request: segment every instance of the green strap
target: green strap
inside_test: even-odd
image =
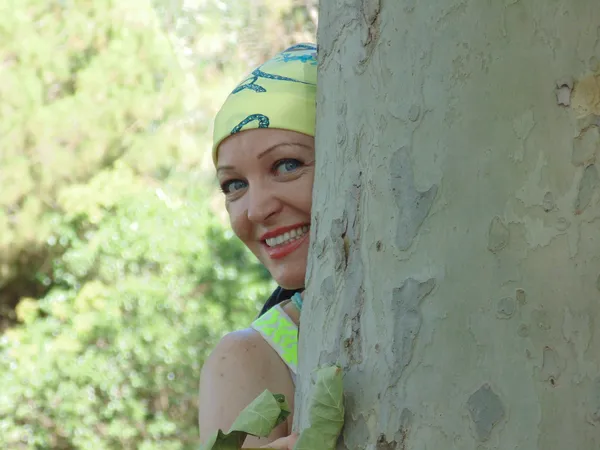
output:
[[[280,305],[276,305],[267,312],[252,323],[251,327],[258,331],[279,355],[295,375],[297,371],[298,353],[298,329],[296,325],[283,310]]]

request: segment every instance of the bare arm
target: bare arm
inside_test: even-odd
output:
[[[200,387],[199,417],[200,435],[203,442],[218,429],[227,431],[242,410],[266,389],[274,393],[283,393],[293,409],[294,387],[285,364],[257,332],[251,329],[247,329],[225,335],[207,360],[201,372]],[[256,448],[288,435],[288,422],[283,422],[267,439],[258,439],[249,435],[244,444],[244,448],[252,447]]]
[[[284,450],[293,450],[294,447],[300,435],[295,433],[283,438],[277,439],[276,441],[272,442],[266,446],[260,448],[270,448]]]

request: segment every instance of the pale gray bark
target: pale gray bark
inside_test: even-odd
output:
[[[600,194],[598,173],[600,94],[593,100],[600,57],[600,5],[597,0],[461,0],[321,0],[319,29],[320,61],[317,140],[317,169],[314,200],[311,254],[307,276],[309,291],[302,317],[297,424],[306,425],[306,407],[312,368],[337,361],[345,369],[346,425],[339,449],[600,449]]]

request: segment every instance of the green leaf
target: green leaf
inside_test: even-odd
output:
[[[267,437],[275,427],[284,421],[290,415],[290,410],[284,396],[280,394],[272,394],[266,390],[247,407],[246,407],[234,422],[229,432],[235,431],[239,431],[259,437]]]
[[[314,388],[309,408],[309,427],[302,431],[293,450],[313,450],[317,449],[334,450],[344,422],[343,388],[342,371],[339,366],[329,366],[317,370],[317,381]]]
[[[213,434],[209,440],[200,446],[200,450],[239,450],[244,440],[246,435],[242,433],[236,432],[228,434],[223,433],[221,430],[219,430]]]
[[[284,421],[290,414],[290,410],[284,396],[280,394],[273,394],[266,390],[260,395],[242,411],[232,425],[228,433],[226,434],[219,430],[204,444],[200,448],[200,450],[239,450],[248,434],[259,437],[267,437],[275,427]]]

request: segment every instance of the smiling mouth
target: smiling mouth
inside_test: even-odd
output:
[[[310,225],[299,225],[275,236],[267,238],[261,241],[261,243],[267,254],[271,259],[276,260],[284,258],[294,252],[304,244],[309,238]]]
[[[272,238],[268,238],[263,241],[268,248],[273,248],[282,247],[302,238],[309,233],[310,228],[308,225],[304,225],[281,234],[281,235]]]

